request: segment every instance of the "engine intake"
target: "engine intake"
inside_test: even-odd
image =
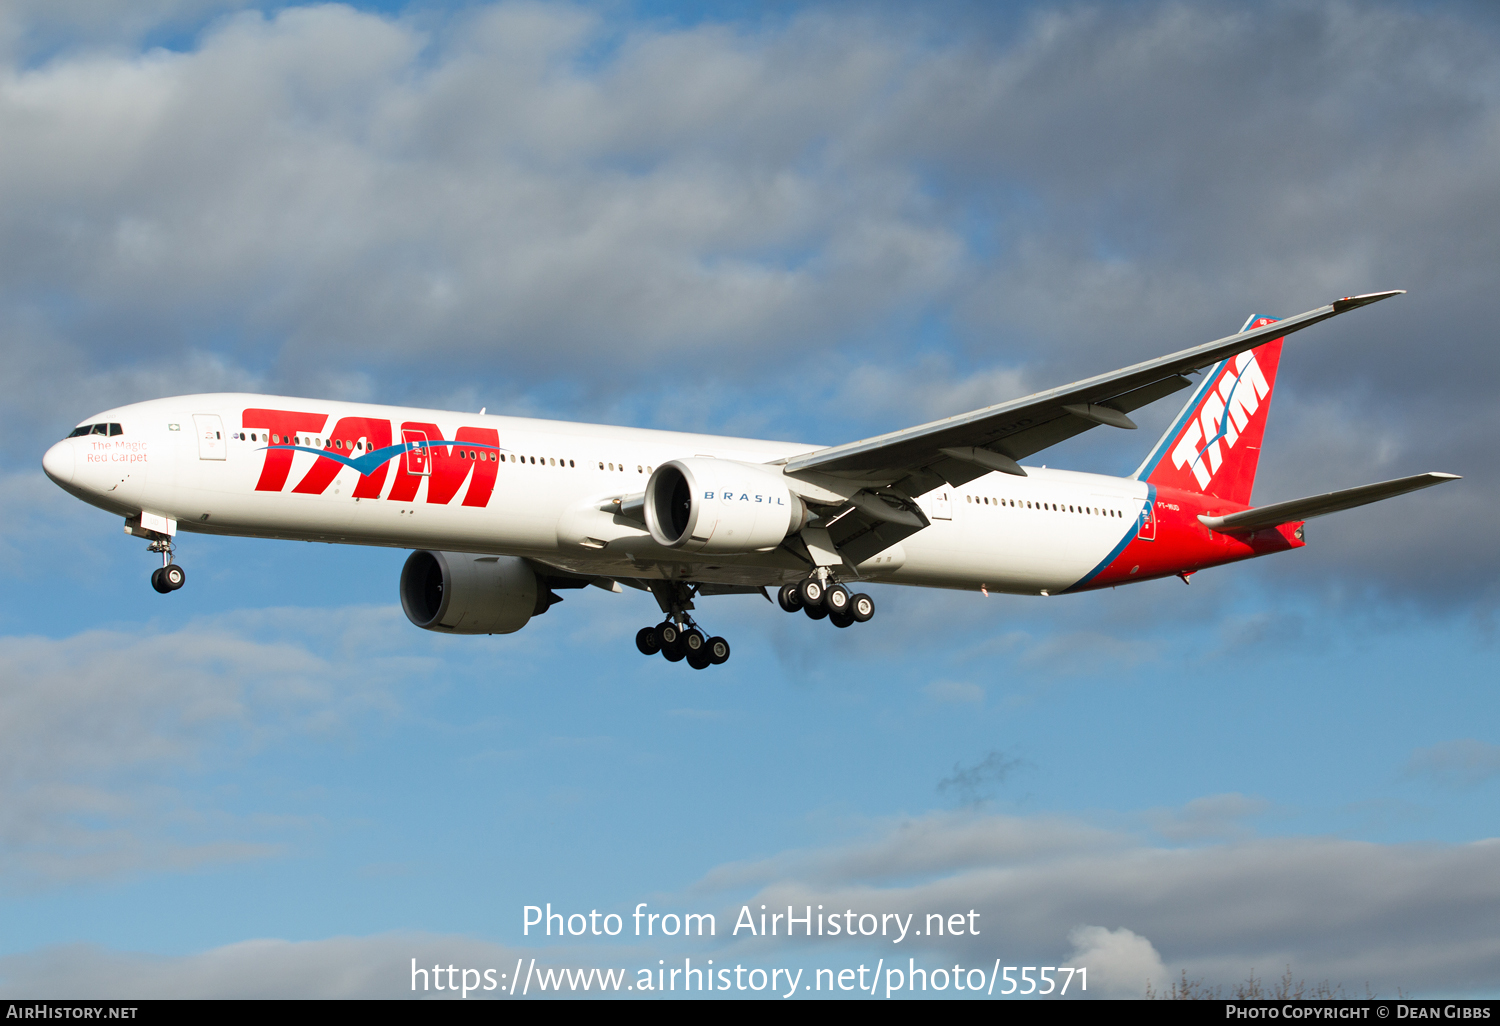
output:
[[[553,597],[525,560],[517,557],[417,550],[408,557],[401,574],[399,590],[403,610],[413,624],[423,629],[456,634],[508,634],[519,630],[537,613],[544,612]]]
[[[708,458],[674,460],[657,467],[646,485],[644,508],[648,530],[659,545],[688,552],[739,553],[772,549],[805,525],[808,515],[805,503],[788,489],[782,475],[759,465]]]

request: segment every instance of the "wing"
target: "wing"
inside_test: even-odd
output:
[[[1457,475],[1433,472],[1333,492],[1256,508],[1224,516],[1198,516],[1199,520],[1212,530],[1224,532],[1251,531],[1307,519],[1368,504],[1412,491],[1459,479]]]
[[[1100,424],[1134,429],[1127,413],[1192,384],[1184,375],[1337,315],[1403,292],[1398,290],[1344,298],[1305,313],[1180,352],[1037,394],[911,428],[787,459],[784,470],[791,475],[825,475],[858,480],[867,486],[892,485],[907,495],[920,495],[944,483],[956,487],[992,471],[1025,476],[1017,461]]]

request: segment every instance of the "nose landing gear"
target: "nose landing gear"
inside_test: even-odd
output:
[[[150,543],[148,551],[161,554],[163,565],[151,574],[151,585],[158,593],[166,594],[181,588],[185,582],[185,572],[182,567],[172,562],[174,548],[170,538],[161,538]]]

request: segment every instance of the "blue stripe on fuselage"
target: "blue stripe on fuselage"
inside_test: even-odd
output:
[[[1141,526],[1139,513],[1133,520],[1132,525],[1125,535],[1110,553],[1086,575],[1062,592],[1067,593],[1078,589],[1087,584],[1113,562],[1137,536]],[[1154,498],[1156,491],[1155,485],[1148,485],[1148,492],[1145,509],[1154,509]]]
[[[261,447],[262,451],[270,449],[300,451],[336,461],[353,469],[362,476],[368,476],[391,459],[411,449],[438,446],[457,446],[506,451],[503,447],[470,441],[449,441],[440,439],[431,441],[416,441],[392,445],[352,458],[327,450],[295,445],[279,444]]]

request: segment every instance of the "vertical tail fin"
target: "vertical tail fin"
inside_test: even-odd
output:
[[[1177,418],[1133,476],[1159,487],[1170,487],[1197,492],[1239,504],[1249,504],[1283,341],[1278,338],[1211,367]],[[1275,322],[1275,318],[1251,317],[1242,331]]]

